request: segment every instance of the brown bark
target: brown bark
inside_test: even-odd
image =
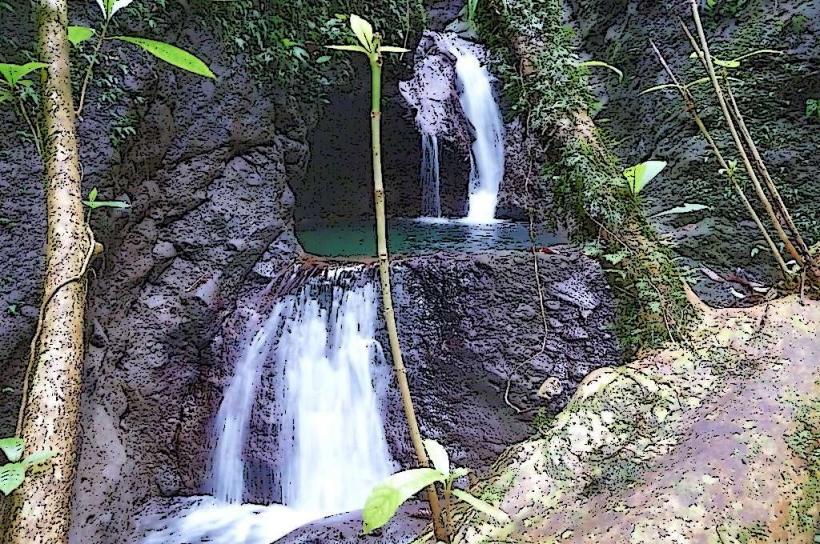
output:
[[[24,440],[27,454],[44,450],[53,450],[59,453],[41,472],[29,474],[21,487],[10,495],[5,540],[7,544],[67,543],[70,518],[70,501],[75,470],[83,355],[83,330],[85,291],[84,270],[91,240],[87,233],[81,200],[81,178],[70,77],[69,44],[67,37],[67,0],[38,0],[39,40],[42,61],[48,64],[42,91],[46,137],[44,143],[45,186],[47,211],[46,264],[41,327],[32,345],[33,356],[23,396],[24,402],[18,433]]]

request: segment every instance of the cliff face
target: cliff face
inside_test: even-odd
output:
[[[625,73],[623,84],[601,70],[595,89],[603,107],[594,120],[607,132],[625,166],[653,158],[668,161],[668,168],[643,191],[650,215],[687,203],[706,204],[710,209],[694,214],[653,218],[653,222],[689,264],[709,266],[722,273],[736,273],[765,282],[779,273],[758,231],[734,193],[674,90],[640,94],[644,90],[669,81],[648,42],[655,41],[680,79],[691,82],[705,76],[696,60],[689,58],[691,48],[678,22],[679,17],[693,29],[689,2],[619,1],[569,1],[570,18],[585,54],[616,66]],[[820,240],[816,209],[820,186],[815,180],[820,160],[815,150],[820,144],[817,118],[806,117],[806,103],[820,92],[814,68],[819,60],[820,13],[816,2],[798,0],[773,3],[757,0],[717,3],[713,9],[705,9],[702,16],[713,55],[728,60],[764,48],[784,53],[757,55],[742,61],[740,69],[731,70],[734,91],[751,132],[805,239]],[[706,125],[724,150],[734,149],[709,85],[692,86]],[[721,305],[738,304],[728,287],[699,274],[696,290],[709,301]],[[741,283],[733,286],[745,292]]]
[[[90,222],[105,251],[94,263],[89,282],[87,350],[82,407],[82,442],[75,491],[72,542],[120,542],[133,528],[133,513],[148,500],[201,493],[210,456],[212,420],[232,371],[230,349],[243,340],[232,316],[280,273],[305,259],[294,235],[294,216],[316,218],[329,209],[342,210],[341,217],[359,217],[369,209],[369,192],[365,127],[356,120],[339,128],[337,120],[352,117],[366,125],[367,96],[359,89],[346,98],[334,96],[325,111],[272,85],[255,82],[244,59],[227,53],[220,36],[181,16],[161,36],[203,57],[219,76],[216,83],[164,68],[133,50],[116,51],[97,72],[122,71],[121,86],[93,86],[79,127],[86,193],[96,186],[102,198],[129,201],[130,209],[95,211]],[[399,319],[425,432],[448,444],[456,461],[478,469],[487,468],[504,447],[529,435],[536,410],[558,411],[586,372],[617,360],[618,348],[608,328],[614,310],[599,268],[568,248],[559,255],[538,256],[546,314],[542,317],[531,254],[441,255],[406,258],[395,264]],[[30,145],[19,143],[12,114],[0,111],[0,216],[7,220],[0,227],[0,296],[9,309],[0,315],[0,346],[8,361],[0,378],[0,436],[10,435],[19,400],[22,371],[39,304],[44,223],[40,168]],[[390,207],[393,215],[414,215],[418,205],[418,139],[409,111],[399,107],[397,86],[388,91],[386,114],[396,141],[387,135],[386,171],[393,172]],[[391,446],[397,458],[408,464],[412,457],[395,397],[385,407]],[[31,20],[18,13],[2,17],[2,31],[14,28],[21,41],[31,39]],[[81,8],[71,22],[84,23],[92,15]],[[262,439],[250,454],[264,460]],[[335,107],[347,99],[351,110]]]

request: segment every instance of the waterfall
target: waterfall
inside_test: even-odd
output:
[[[283,503],[299,511],[325,515],[360,509],[373,485],[395,470],[388,451],[374,385],[385,384],[390,375],[375,337],[378,306],[374,282],[351,288],[332,280],[329,284],[309,285],[300,296],[278,342],[277,365],[283,372],[279,394],[284,406],[280,443],[280,459],[286,460],[281,473]],[[372,365],[379,357],[381,365]]]
[[[210,483],[210,490],[214,497],[229,503],[241,503],[244,486],[244,472],[243,451],[246,441],[252,407],[263,363],[271,348],[272,337],[278,331],[284,307],[284,303],[278,303],[269,317],[259,328],[258,315],[248,323],[250,327],[259,329],[241,353],[232,381],[226,391],[217,415],[215,429],[218,437],[213,459]]]
[[[238,356],[233,375],[217,414],[213,430],[217,436],[209,483],[213,497],[201,497],[173,515],[150,516],[145,523],[143,544],[178,544],[196,542],[261,544],[275,541],[301,525],[326,516],[361,509],[372,487],[397,469],[389,453],[380,411],[380,399],[392,377],[376,335],[378,320],[378,295],[375,279],[362,280],[363,266],[334,270],[309,280],[296,292],[282,297],[263,321],[257,314],[248,321],[247,344]],[[246,484],[245,449],[249,440],[251,416],[264,372],[272,372],[275,394],[274,406],[266,407],[279,416],[274,424],[278,447],[278,465],[272,479],[281,493],[283,504],[259,505],[241,504]]]
[[[469,203],[467,221],[478,223],[493,222],[495,215],[499,190],[504,174],[504,127],[500,111],[493,95],[490,75],[471,52],[454,48],[452,51],[457,58],[455,69],[460,88],[459,98],[463,111],[475,130],[475,138],[471,150],[471,165]]]
[[[422,131],[421,135],[422,139],[422,158],[421,169],[422,197],[422,215],[425,217],[431,217],[436,218],[441,217],[440,182],[440,172],[438,139],[436,135]]]

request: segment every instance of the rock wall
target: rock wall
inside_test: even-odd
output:
[[[691,82],[705,75],[694,60],[685,34],[676,22],[679,16],[693,29],[689,3],[638,0],[594,1],[568,1],[584,53],[617,66],[625,75],[622,85],[604,69],[596,73],[596,90],[603,106],[595,121],[616,142],[615,151],[627,166],[652,158],[670,162],[665,171],[643,191],[651,215],[689,202],[711,206],[708,211],[676,217],[656,218],[654,222],[690,264],[705,264],[721,272],[732,272],[741,267],[740,275],[768,282],[779,274],[757,229],[728,185],[675,91],[639,94],[646,89],[669,81],[648,43],[653,39],[680,78]],[[818,120],[805,117],[806,100],[816,98],[820,90],[813,68],[819,63],[820,10],[816,2],[801,0],[773,2],[751,0],[744,2],[717,2],[715,10],[701,10],[713,55],[726,60],[763,48],[783,51],[783,55],[760,55],[747,59],[731,75],[737,78],[734,89],[751,131],[805,238],[817,242],[820,236],[815,204],[820,196],[816,173],[820,165]],[[692,87],[705,122],[726,151],[732,147],[708,85]],[[718,284],[698,274],[697,292],[713,304],[737,305],[726,284]],[[735,289],[746,290],[737,283]]]

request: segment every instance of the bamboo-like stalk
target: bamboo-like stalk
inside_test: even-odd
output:
[[[783,217],[784,221],[794,237],[798,248],[808,260],[810,258],[809,249],[802,237],[782,197],[767,168],[746,124],[731,88],[728,78],[724,77],[729,102],[741,133],[747,145],[751,152],[757,166],[770,193],[774,199],[775,203]]]
[[[779,249],[774,242],[759,216],[749,201],[712,136],[699,115],[694,98],[685,86],[680,82],[655,43],[650,41],[652,47],[661,64],[680,94],[688,112],[693,119],[701,134],[705,138],[722,169],[726,172],[727,177],[750,215],[764,238],[784,277],[788,278],[788,269]]]
[[[429,461],[423,443],[411,396],[399,341],[392,296],[387,241],[385,203],[385,193],[382,176],[381,155],[381,82],[382,60],[378,53],[369,54],[371,73],[371,87],[372,97],[371,120],[372,155],[378,260],[380,281],[383,303],[383,312],[389,340],[390,350],[411,440],[420,467],[429,467]],[[443,524],[441,508],[435,487],[431,484],[426,491],[430,508],[435,537],[440,541],[449,542],[448,534]]]
[[[768,197],[767,197],[744,146],[732,117],[723,91],[718,80],[712,59],[704,29],[700,18],[697,0],[691,0],[691,5],[693,17],[700,42],[700,46],[684,24],[682,25],[693,48],[703,64],[713,88],[728,128],[748,176],[752,183],[760,201],[767,213],[779,238],[788,252],[802,269],[804,265],[804,260],[785,231]]]
[[[5,544],[61,544],[67,542],[71,515],[70,504],[77,457],[82,366],[84,353],[83,332],[86,287],[82,276],[93,243],[88,235],[81,200],[81,176],[70,75],[67,0],[38,0],[40,60],[48,65],[43,81],[44,149],[45,186],[47,217],[44,294],[37,334],[32,344],[35,354],[23,393],[24,403],[18,435],[24,440],[27,452],[55,450],[58,454],[42,473],[29,473],[21,486],[9,498],[4,540]]]

